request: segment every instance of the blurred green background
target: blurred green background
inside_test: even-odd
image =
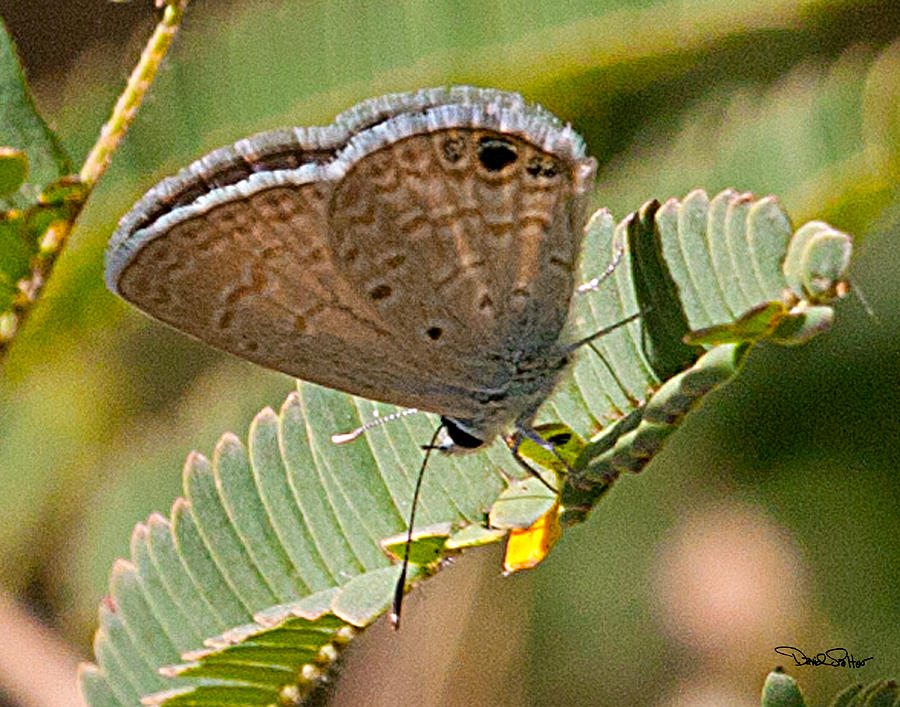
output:
[[[752,705],[768,669],[785,660],[774,646],[795,645],[810,654],[839,646],[874,660],[858,671],[818,667],[790,668],[814,705],[848,683],[900,676],[900,420],[900,296],[900,106],[900,5],[894,1],[759,2],[650,0],[523,2],[344,0],[210,2],[195,0],[168,62],[112,167],[92,197],[38,309],[17,341],[0,377],[0,588],[24,601],[86,659],[111,562],[127,555],[131,527],[153,510],[166,512],[180,491],[180,465],[191,448],[210,454],[219,434],[232,429],[244,438],[253,413],[265,405],[278,406],[294,381],[219,354],[142,316],[104,290],[101,253],[116,221],[145,189],[209,149],[271,127],[328,123],[337,112],[371,95],[450,83],[471,83],[519,91],[575,125],[601,164],[596,201],[621,218],[644,201],[731,186],[780,197],[796,223],[820,217],[857,237],[852,279],[876,314],[870,317],[854,296],[838,305],[834,331],[796,350],[757,349],[738,381],[714,395],[641,475],[622,479],[585,525],[570,531],[539,570],[501,580],[496,550],[470,553],[413,596],[399,637],[376,626],[352,651],[337,695],[342,704],[495,705]],[[19,45],[41,109],[80,165],[154,24],[150,0],[121,4],[1,1],[0,9]]]

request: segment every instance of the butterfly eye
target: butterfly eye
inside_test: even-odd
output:
[[[499,172],[509,165],[516,161],[517,157],[516,149],[510,141],[504,139],[492,138],[483,138],[479,141],[478,148],[478,157],[483,166],[490,172]]]
[[[460,423],[453,419],[442,415],[441,422],[446,432],[447,439],[444,444],[440,445],[440,450],[449,453],[458,453],[478,449],[485,446],[485,441],[476,436],[464,429]]]

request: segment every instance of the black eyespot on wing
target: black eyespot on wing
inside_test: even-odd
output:
[[[437,326],[433,326],[426,330],[427,335],[431,340],[436,341],[442,337],[443,333],[443,329]]]
[[[533,177],[538,177],[551,178],[556,176],[559,172],[559,167],[555,160],[549,157],[539,157],[535,156],[529,161],[525,169],[527,173]]]
[[[486,137],[479,140],[477,151],[478,157],[483,166],[490,172],[499,172],[516,161],[518,155],[514,146],[510,141],[499,138],[490,138]]]
[[[399,268],[406,261],[406,256],[402,254],[395,254],[386,261],[386,264],[389,268],[394,269]]]
[[[369,291],[370,298],[374,301],[378,301],[388,298],[392,293],[392,288],[386,284],[381,284],[376,286]]]
[[[442,144],[442,151],[446,160],[451,163],[456,163],[463,157],[465,150],[465,139],[461,137],[448,137]]]

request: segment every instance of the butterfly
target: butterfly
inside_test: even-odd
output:
[[[564,335],[596,167],[578,133],[548,112],[513,92],[461,86],[387,95],[362,102],[339,115],[330,126],[267,131],[216,150],[154,186],[121,220],[106,253],[106,281],[110,289],[149,315],[216,348],[286,374],[355,395],[441,415],[441,424],[429,447],[448,452],[476,450],[511,432],[513,457],[530,470],[518,451],[523,438],[553,449],[532,427],[538,408],[556,386],[581,341],[569,342]]]

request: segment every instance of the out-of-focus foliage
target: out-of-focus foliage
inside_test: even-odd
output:
[[[52,263],[83,201],[85,191],[72,175],[68,158],[36,109],[12,40],[0,17],[0,362],[23,320],[24,314],[38,295]]]
[[[597,201],[621,215],[648,199],[731,186],[780,197],[797,222],[819,217],[858,237],[854,279],[878,316],[870,318],[852,297],[843,302],[833,331],[793,352],[760,351],[712,409],[700,413],[640,477],[626,479],[588,524],[566,535],[539,571],[501,583],[496,557],[480,587],[464,579],[466,560],[446,575],[457,593],[428,589],[426,601],[410,603],[391,667],[368,661],[391,705],[401,703],[404,679],[417,694],[460,703],[675,704],[679,695],[726,704],[757,704],[761,678],[775,661],[774,646],[791,644],[813,653],[839,645],[877,658],[855,673],[805,666],[796,674],[810,703],[820,703],[850,682],[867,682],[900,668],[900,538],[896,532],[900,493],[896,462],[900,311],[894,285],[900,276],[898,173],[900,10],[894,2],[734,3],[727,0],[599,3],[443,2],[268,2],[197,3],[165,72],[112,168],[93,196],[39,310],[19,337],[0,382],[0,537],[2,586],[46,605],[69,638],[86,651],[113,557],[126,555],[130,528],[152,510],[165,510],[179,491],[179,479],[154,476],[159,469],[176,469],[191,447],[209,451],[223,429],[243,430],[256,409],[283,399],[293,382],[216,354],[139,316],[103,289],[101,252],[116,220],[145,188],[206,150],[256,131],[287,124],[320,124],[359,99],[394,90],[465,81],[517,90],[575,124],[602,163]],[[92,50],[67,78],[36,85],[38,97],[77,162],[91,143],[135,56],[122,57],[123,36]],[[343,699],[377,705],[362,676],[355,681],[351,665]]]
[[[71,171],[71,164],[55,137],[35,108],[32,97],[25,86],[24,78],[16,56],[16,51],[0,19],[0,86],[0,145],[21,150],[28,158],[22,165],[21,179],[13,185],[4,184],[0,189],[0,203],[5,207],[25,207],[31,204],[43,186]]]
[[[763,707],[807,707],[796,679],[784,673],[780,667],[768,674],[764,685],[761,702]]]

